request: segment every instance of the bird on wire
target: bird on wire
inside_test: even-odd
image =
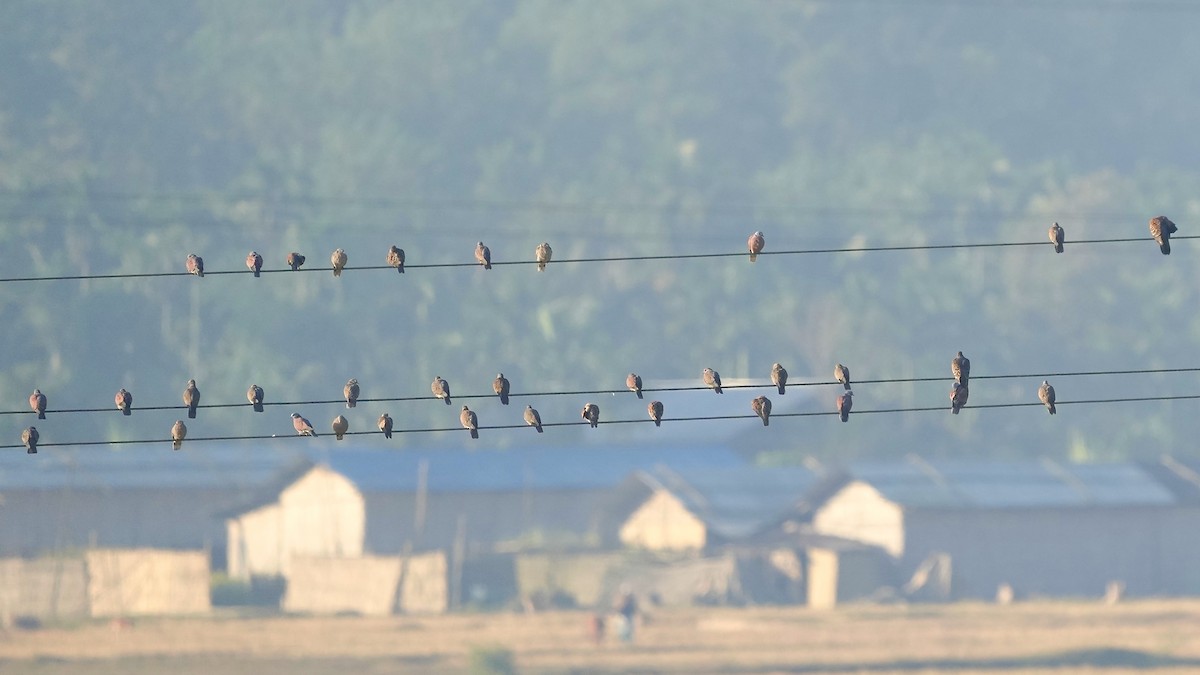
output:
[[[711,368],[705,367],[702,372],[702,379],[705,385],[713,390],[718,394],[723,394],[719,373]]]
[[[347,408],[352,408],[356,407],[357,401],[360,395],[360,387],[357,379],[351,377],[344,386],[343,392]]]
[[[642,378],[635,373],[628,373],[626,381],[626,386],[630,391],[634,392],[639,399],[643,399],[642,386]]]
[[[958,351],[951,364],[951,372],[956,382],[964,386],[968,385],[971,364],[969,359],[963,355],[963,351]]]
[[[335,277],[340,277],[348,261],[348,257],[345,251],[341,248],[336,248],[331,255],[331,263],[333,275]]]
[[[490,270],[492,268],[491,261],[491,253],[489,248],[481,241],[479,241],[476,246],[474,255],[476,259],[486,270]]]
[[[1162,255],[1169,255],[1171,251],[1170,242],[1170,236],[1177,232],[1177,226],[1170,219],[1165,216],[1159,216],[1152,218],[1149,222],[1149,230],[1154,240],[1159,244]]]
[[[23,430],[21,436],[22,443],[26,448],[28,454],[37,454],[37,445],[40,438],[40,435],[36,427],[30,426]]]
[[[1038,395],[1039,399],[1047,409],[1050,415],[1056,415],[1056,407],[1055,403],[1056,397],[1054,387],[1045,379],[1038,389]]]
[[[769,417],[771,412],[772,404],[770,400],[765,396],[760,395],[751,401],[751,408],[756,415],[761,419],[764,427],[769,426]]]
[[[451,405],[450,387],[447,381],[438,376],[435,377],[431,384],[431,391],[435,397],[443,400],[446,405]]]
[[[342,415],[340,414],[333,419],[331,426],[337,440],[339,441],[343,440],[345,434],[349,428],[349,421]]]
[[[299,413],[293,412],[291,416],[294,428],[298,435],[317,437],[318,435],[315,431],[310,421],[300,415]]]
[[[962,408],[966,406],[969,394],[968,386],[954,381],[950,391],[949,396],[951,403],[952,414],[957,415]]]
[[[762,231],[756,231],[750,235],[747,241],[750,262],[756,262],[758,254],[761,253],[765,245],[765,239]]]
[[[204,263],[202,257],[199,256],[193,253],[188,255],[186,259],[186,269],[188,273],[200,277],[204,277]]]
[[[527,406],[523,414],[524,420],[526,424],[535,428],[538,433],[543,433],[541,418],[539,412],[530,405]]]
[[[177,451],[181,449],[182,444],[187,434],[187,428],[182,420],[176,420],[171,430],[171,434],[173,443],[173,450]]]
[[[299,253],[295,252],[291,252],[287,255],[286,262],[292,271],[296,271],[306,262],[306,257]]]
[[[770,375],[771,382],[777,387],[777,391],[780,396],[786,394],[786,387],[788,376],[786,369],[779,363],[777,362],[772,364]]]
[[[543,242],[535,248],[535,258],[538,267],[538,271],[544,271],[547,264],[551,261],[552,255],[552,249],[547,242]]]
[[[592,428],[597,428],[599,423],[600,410],[598,405],[589,402],[585,404],[581,412],[581,417],[588,422]]]
[[[251,384],[247,391],[247,398],[255,412],[263,412],[264,390],[259,386],[255,384]]]
[[[114,401],[117,409],[121,411],[123,415],[130,416],[132,411],[132,394],[123,388],[121,388],[114,396]]]
[[[1051,225],[1048,231],[1049,239],[1053,245],[1056,253],[1062,253],[1064,250],[1064,238],[1065,234],[1063,228],[1056,222]]]
[[[379,417],[377,425],[379,429],[387,439],[392,439],[393,423],[393,419],[385,412]]]
[[[388,265],[397,268],[399,274],[404,274],[405,253],[404,250],[394,245],[391,245],[387,254],[386,261]]]
[[[853,405],[853,393],[850,389],[836,397],[836,406],[842,422],[847,422]]]
[[[660,427],[664,409],[663,404],[659,401],[656,400],[651,402],[647,405],[647,411],[649,416],[653,421],[656,427]]]
[[[498,373],[492,384],[494,391],[498,396],[502,405],[509,405],[510,382],[502,373]]]
[[[246,266],[252,273],[255,278],[260,277],[260,272],[263,265],[263,259],[261,255],[255,251],[251,251],[246,258]]]
[[[469,430],[471,439],[479,439],[477,414],[470,410],[465,404],[460,413],[460,422],[463,427]]]
[[[36,387],[29,397],[29,403],[31,410],[37,414],[38,419],[45,419],[45,414],[47,403],[47,397]]]

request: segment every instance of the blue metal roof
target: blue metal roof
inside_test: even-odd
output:
[[[649,472],[650,477],[683,501],[690,511],[705,521],[709,527],[724,537],[735,538],[747,536],[776,521],[796,506],[821,477],[804,467],[787,467],[769,468],[746,466],[717,469],[669,465]]]

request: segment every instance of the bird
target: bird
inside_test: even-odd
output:
[[[38,419],[45,419],[45,412],[47,404],[46,396],[37,387],[29,397],[29,404],[32,411],[37,413]]]
[[[290,252],[287,256],[287,263],[292,271],[296,271],[304,264],[306,257],[296,252]]]
[[[835,380],[843,385],[844,389],[850,390],[851,386],[850,372],[849,368],[840,363],[835,365],[834,376]]]
[[[1064,249],[1064,230],[1056,221],[1048,230],[1049,239],[1054,246],[1055,253],[1062,253]]]
[[[122,388],[114,395],[114,401],[118,409],[126,416],[130,416],[132,411],[132,394],[123,388]]]
[[[354,408],[360,395],[360,387],[356,378],[350,378],[345,385],[343,391],[347,409],[348,408]]]
[[[1149,228],[1151,235],[1158,244],[1163,255],[1170,255],[1170,235],[1175,233],[1178,228],[1170,219],[1165,216],[1158,216],[1149,220]]]
[[[750,255],[750,262],[755,262],[759,253],[761,253],[765,245],[765,239],[763,234],[761,231],[757,231],[749,236],[747,243]]]
[[[263,263],[263,257],[255,251],[251,251],[246,258],[246,265],[249,270],[252,271],[254,277],[260,277],[260,273]]]
[[[460,422],[462,426],[470,431],[470,435],[472,439],[479,439],[478,429],[477,416],[475,412],[471,411],[465,404],[460,412]]]
[[[626,380],[626,385],[628,389],[634,392],[639,399],[643,399],[642,386],[642,380],[640,376],[635,373],[629,373]]]
[[[187,272],[193,275],[200,277],[204,277],[204,263],[202,257],[201,257],[193,253],[187,256],[186,263]]]
[[[952,414],[957,415],[966,404],[968,399],[969,391],[967,385],[954,382],[949,395],[952,407]]]
[[[247,399],[252,404],[254,412],[263,412],[264,390],[259,386],[255,384],[251,384],[247,391]]]
[[[523,415],[526,424],[535,428],[538,433],[543,433],[543,430],[540,415],[537,410],[530,405],[527,405]]]
[[[771,366],[771,382],[777,387],[778,395],[785,395],[785,390],[788,377],[787,371],[780,363],[776,362]]]
[[[180,450],[187,433],[187,428],[182,420],[176,420],[171,430],[171,434],[173,442],[173,450],[177,451]]]
[[[649,417],[653,420],[656,427],[660,427],[663,414],[663,404],[659,401],[656,400],[651,402],[647,406],[647,410]]]
[[[480,240],[477,244],[474,255],[476,259],[485,269],[490,270],[491,268],[491,256],[490,249]]]
[[[22,443],[23,443],[27,450],[27,454],[37,454],[37,445],[40,435],[36,427],[30,426],[23,430],[21,436]]]
[[[385,412],[379,417],[377,425],[379,429],[384,435],[388,439],[392,438],[393,422],[391,417]]]
[[[399,274],[404,274],[405,253],[404,250],[392,244],[389,249],[386,260],[387,264],[397,268]]]
[[[334,277],[340,277],[343,270],[347,263],[348,257],[345,251],[341,248],[336,248],[331,255],[331,264]]]
[[[431,385],[431,390],[435,397],[444,400],[446,405],[451,405],[450,388],[448,382],[439,376],[436,375]]]
[[[769,426],[769,417],[771,412],[772,404],[770,400],[765,396],[760,395],[751,401],[751,407],[755,414],[762,419],[763,426]]]
[[[188,417],[195,419],[197,408],[200,401],[200,393],[194,379],[190,379],[183,393],[183,401],[188,410]]]
[[[964,386],[968,385],[970,370],[970,360],[964,356],[962,351],[958,351],[951,364],[951,372],[956,382]]]
[[[552,249],[548,242],[543,242],[535,248],[535,258],[538,265],[538,271],[544,271],[547,264],[551,261],[552,255]]]
[[[311,423],[305,418],[298,413],[294,412],[291,415],[294,428],[298,435],[317,437],[317,435]]]
[[[853,403],[853,391],[847,390],[836,398],[836,406],[842,422],[847,422]]]
[[[710,368],[705,368],[702,372],[702,378],[705,385],[710,388],[714,389],[715,393],[719,394],[723,394],[719,373]]]
[[[581,412],[581,417],[590,423],[591,427],[594,428],[598,427],[599,421],[600,410],[598,405],[589,402],[585,404]]]
[[[332,422],[332,429],[338,442],[344,439],[344,434],[349,430],[349,422],[344,416],[339,414]]]
[[[1050,415],[1056,415],[1056,409],[1055,401],[1056,399],[1054,387],[1044,380],[1038,390],[1038,395],[1039,399],[1046,407]]]
[[[503,373],[498,373],[492,384],[494,392],[499,396],[502,405],[508,405],[509,401],[510,383],[508,379],[504,377]]]

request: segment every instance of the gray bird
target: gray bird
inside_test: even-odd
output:
[[[958,351],[951,364],[951,372],[956,382],[966,387],[969,383],[970,365],[970,360],[964,356],[962,351]]]
[[[204,265],[202,257],[199,256],[193,253],[188,255],[186,261],[186,269],[188,273],[200,277],[204,277]]]
[[[552,254],[552,250],[550,246],[547,242],[543,242],[535,248],[535,257],[538,267],[538,271],[544,271],[546,266],[551,260]]]
[[[349,430],[349,422],[344,416],[339,414],[332,422],[332,429],[335,435],[336,440],[340,441],[344,439],[344,434]]]
[[[354,408],[360,395],[360,387],[356,378],[350,378],[345,385],[343,392],[347,408]]]
[[[27,450],[27,454],[37,454],[37,446],[40,436],[39,432],[33,425],[23,430],[21,436],[22,443],[23,443]]]
[[[1064,249],[1064,229],[1056,222],[1048,229],[1048,235],[1056,253],[1062,253]]]
[[[444,400],[446,405],[451,405],[450,387],[447,381],[443,379],[439,376],[435,376],[434,380],[432,381],[431,388],[433,395],[437,398]]]
[[[254,412],[263,412],[264,390],[259,386],[255,384],[251,384],[247,391],[247,398],[253,407]]]
[[[847,422],[853,405],[853,392],[848,390],[838,396],[836,400],[836,406],[842,422]]]
[[[377,425],[380,431],[384,434],[385,438],[390,439],[392,438],[393,425],[393,421],[389,414],[385,412],[379,417]]]
[[[503,373],[498,373],[493,382],[493,390],[499,397],[502,405],[509,405],[510,381],[504,377]]]
[[[47,397],[38,389],[36,388],[29,397],[29,403],[31,410],[37,414],[38,419],[45,419],[45,414],[47,403]]]
[[[629,373],[626,380],[626,385],[628,389],[634,392],[639,399],[643,399],[642,386],[642,380],[640,376],[635,373]]]
[[[318,436],[311,423],[305,418],[298,413],[294,412],[291,415],[294,428],[298,435],[316,437]]]
[[[460,414],[460,422],[462,426],[470,431],[470,435],[472,439],[479,439],[477,417],[476,413],[472,411],[465,405],[464,405]]]
[[[543,430],[540,415],[537,410],[530,405],[527,405],[523,415],[526,424],[535,428],[538,433],[543,433]]]
[[[845,390],[849,390],[851,388],[850,369],[842,364],[838,363],[835,367],[834,374],[835,380],[843,385]]]
[[[122,388],[114,395],[114,401],[118,409],[126,416],[130,416],[132,411],[132,394],[123,388]]]
[[[952,414],[958,415],[960,411],[967,403],[969,392],[967,385],[954,382],[949,395],[952,407]]]
[[[763,234],[761,231],[757,231],[749,236],[747,243],[750,255],[750,262],[755,262],[759,253],[761,253],[765,245],[765,239]]]
[[[600,410],[598,405],[589,402],[585,404],[582,410],[581,415],[582,418],[589,422],[592,428],[598,427],[599,421]]]
[[[1165,255],[1170,255],[1170,235],[1176,233],[1178,228],[1170,219],[1165,216],[1158,216],[1149,220],[1149,229],[1151,234],[1155,241],[1159,244],[1161,253]]]
[[[171,430],[171,434],[173,442],[173,450],[177,451],[180,450],[187,433],[187,428],[182,420],[176,420]]]
[[[254,277],[260,277],[260,273],[263,263],[263,257],[255,251],[251,251],[246,258],[246,265],[249,270],[252,271]]]
[[[194,379],[189,379],[182,396],[184,404],[188,409],[188,418],[196,419],[196,413],[200,400],[200,393]]]
[[[788,376],[786,369],[778,362],[772,364],[770,377],[772,383],[776,386],[779,395],[785,395]]]
[[[1056,407],[1055,403],[1056,399],[1054,387],[1044,380],[1038,390],[1038,395],[1039,399],[1046,407],[1050,415],[1056,415]]]
[[[396,267],[400,274],[404,273],[405,254],[404,250],[392,244],[389,249],[387,256],[386,261],[389,266]]]
[[[336,248],[331,255],[331,264],[334,277],[340,277],[343,270],[348,261],[348,257],[345,251],[341,248]]]
[[[292,271],[296,271],[305,263],[306,257],[296,252],[290,252],[287,256],[287,263]]]
[[[765,396],[760,395],[751,401],[751,407],[755,414],[761,418],[764,427],[769,425],[769,417],[771,412],[772,404],[770,400]]]
[[[653,421],[656,427],[660,427],[664,408],[662,403],[656,400],[651,402],[647,406],[647,411],[649,416]]]
[[[719,373],[710,368],[704,368],[702,372],[702,380],[707,387],[711,388],[718,394],[723,394]]]
[[[481,241],[477,243],[475,251],[475,258],[485,269],[489,270],[492,268],[491,263],[491,256],[490,249]]]

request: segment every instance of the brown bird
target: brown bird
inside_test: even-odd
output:
[[[389,414],[385,412],[379,417],[377,425],[379,429],[384,435],[388,439],[392,438],[393,421]]]
[[[193,253],[187,256],[186,263],[187,272],[193,275],[200,277],[204,277],[204,265],[202,257],[201,257]]]
[[[36,427],[30,426],[23,430],[21,436],[22,443],[23,443],[27,450],[27,454],[37,454],[37,445],[40,435]]]
[[[642,386],[642,380],[640,376],[635,373],[629,373],[626,380],[626,385],[628,389],[634,392],[639,399],[643,399]]]
[[[177,451],[180,450],[187,433],[187,428],[182,420],[177,420],[172,427],[171,434],[173,442],[173,450]]]
[[[952,414],[958,415],[960,411],[967,403],[969,392],[967,385],[954,382],[949,395],[952,406]]]
[[[404,250],[392,244],[389,249],[386,260],[387,264],[397,268],[399,274],[404,274],[405,253]]]
[[[702,372],[702,380],[707,387],[714,389],[715,393],[719,394],[723,394],[719,373],[710,368],[704,368]]]
[[[761,253],[765,245],[765,239],[763,233],[760,231],[756,231],[748,238],[747,242],[750,255],[750,262],[755,262],[759,253]]]
[[[656,427],[660,427],[663,414],[663,404],[659,401],[656,400],[651,402],[647,406],[647,410],[649,417],[653,420]]]
[[[348,257],[345,251],[341,248],[336,248],[331,255],[331,264],[334,277],[340,277],[343,270],[348,261]]]
[[[298,413],[293,412],[291,415],[294,428],[298,435],[317,437],[317,435],[311,423],[305,418]]]
[[[1170,255],[1170,235],[1176,233],[1178,228],[1170,219],[1165,216],[1158,216],[1149,220],[1149,229],[1151,234],[1155,241],[1159,244],[1161,253],[1165,255]]]
[[[771,382],[776,386],[779,395],[785,395],[785,390],[788,377],[787,370],[778,362],[772,364],[771,373]]]
[[[471,438],[476,440],[479,437],[478,430],[477,416],[475,412],[471,411],[465,404],[460,414],[460,422],[463,427],[469,429]]]
[[[38,419],[45,419],[45,412],[47,404],[47,400],[45,395],[39,389],[35,388],[35,389],[28,399],[30,407],[33,412],[37,413]]]
[[[951,369],[952,374],[956,382],[964,386],[968,385],[971,364],[969,359],[964,356],[962,351],[958,351],[956,357],[952,360]]]
[[[535,258],[538,265],[538,271],[544,271],[547,264],[551,261],[552,253],[552,249],[547,242],[543,242],[535,248]]]
[[[502,405],[509,405],[510,382],[502,373],[498,373],[493,382],[493,390],[499,397]]]
[[[200,401],[200,393],[194,379],[190,379],[183,393],[183,401],[188,410],[188,417],[195,419],[197,408]]]
[[[259,386],[255,384],[251,384],[247,391],[247,399],[252,404],[254,412],[263,412],[264,390]]]
[[[838,363],[835,367],[834,374],[835,380],[843,385],[844,389],[849,390],[851,386],[850,372],[848,368],[842,364]]]
[[[354,408],[360,395],[360,387],[356,378],[350,378],[345,385],[343,391],[347,409],[348,408]]]
[[[836,406],[842,422],[847,422],[853,403],[853,391],[847,390],[836,398]]]
[[[450,388],[448,382],[439,376],[436,375],[431,385],[432,394],[437,398],[444,400],[446,405],[451,405]]]
[[[332,422],[332,429],[337,440],[340,441],[344,439],[344,434],[348,431],[349,427],[348,421],[344,416],[339,414]]]
[[[1038,395],[1039,399],[1046,407],[1050,415],[1056,415],[1056,407],[1055,403],[1056,399],[1054,387],[1048,383],[1045,379],[1038,389]]]
[[[543,430],[540,415],[536,409],[533,409],[531,405],[527,405],[523,417],[526,424],[535,428],[538,433],[543,433]]]
[[[476,260],[486,269],[491,270],[491,256],[490,249],[481,241],[477,243],[474,256],[475,255]]]
[[[130,416],[132,411],[132,394],[123,388],[122,388],[114,395],[114,401],[118,409],[126,416]]]
[[[263,257],[255,251],[251,251],[246,258],[246,265],[249,270],[252,271],[254,277],[260,277],[260,273],[263,263]]]
[[[1064,249],[1064,230],[1056,221],[1048,230],[1049,239],[1054,246],[1055,253],[1062,253]]]
[[[589,402],[585,404],[582,410],[581,415],[582,418],[589,422],[592,428],[598,427],[599,421],[600,410],[598,405]]]
[[[306,257],[296,252],[290,252],[287,257],[287,263],[292,271],[296,271],[304,264]]]
[[[751,407],[755,414],[762,419],[763,426],[769,426],[769,417],[771,412],[772,404],[770,400],[765,396],[760,395],[751,401]]]

